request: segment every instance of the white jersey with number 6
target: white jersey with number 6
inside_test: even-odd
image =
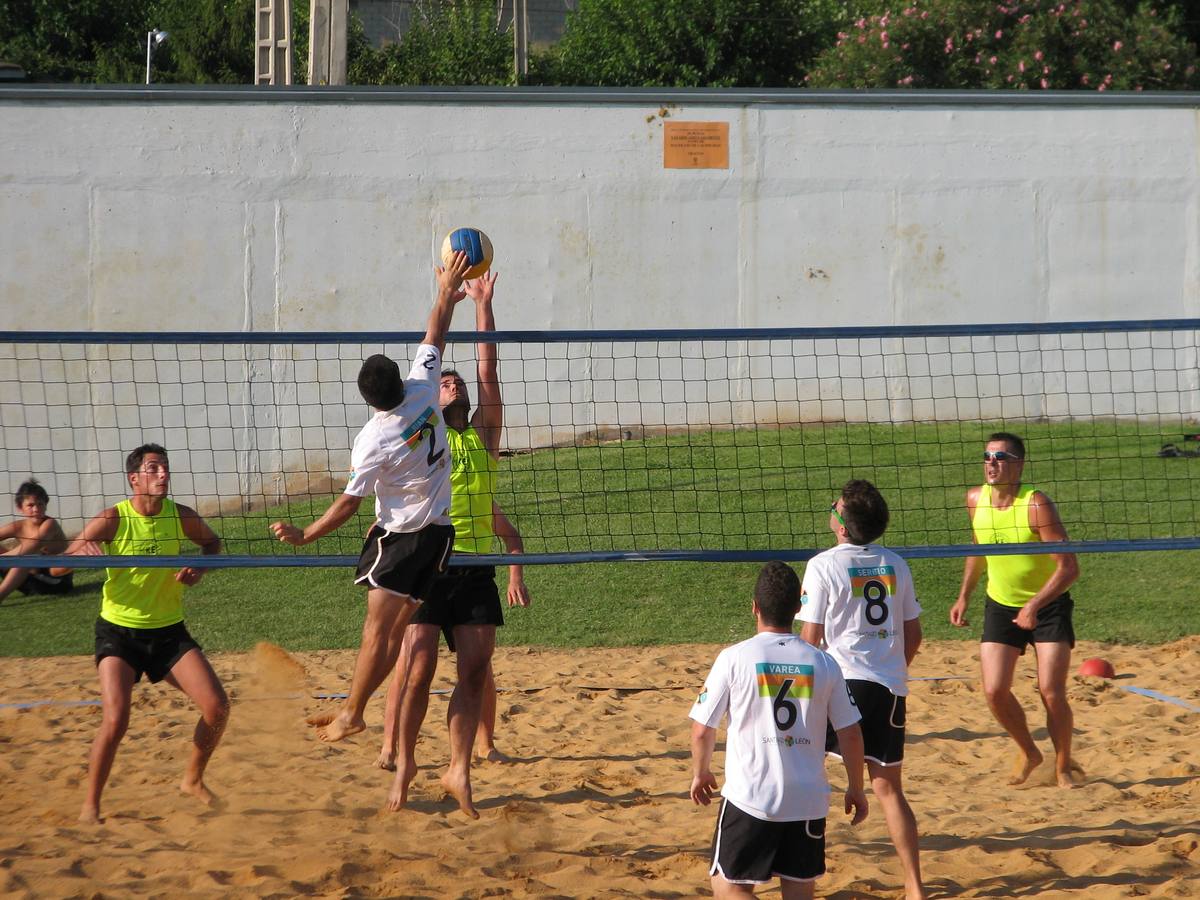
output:
[[[802,603],[797,619],[823,625],[827,649],[838,663],[846,679],[865,680],[881,684],[898,696],[907,696],[907,665],[905,660],[903,623],[919,617],[922,611],[916,596],[911,572],[904,559],[888,549],[872,545],[839,544],[812,558],[805,567],[802,588]]]
[[[836,731],[861,719],[833,658],[792,634],[764,632],[721,651],[689,716],[694,720],[715,729],[727,713],[728,720],[723,796],[744,812],[767,821],[800,821],[826,817],[830,791],[825,772],[826,724],[831,722]]]
[[[405,386],[405,395],[399,406],[387,411],[378,411],[366,424],[355,439],[351,455],[351,472],[344,493],[363,498],[374,491],[376,498],[376,516],[379,526],[390,532],[414,532],[431,524],[449,524],[450,486],[450,457],[439,401],[441,356],[435,346],[420,344]]]

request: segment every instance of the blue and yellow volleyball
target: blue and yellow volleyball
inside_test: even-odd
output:
[[[465,252],[470,265],[465,274],[465,279],[474,279],[484,274],[490,268],[493,258],[493,246],[487,235],[475,228],[465,227],[451,230],[444,239],[441,250],[442,265],[447,265],[453,254],[458,251]]]

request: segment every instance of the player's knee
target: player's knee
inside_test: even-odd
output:
[[[898,796],[902,796],[898,786],[887,778],[882,776],[877,776],[872,778],[871,788],[874,793],[881,801],[887,801]]]
[[[205,721],[210,727],[223,728],[227,722],[230,714],[231,704],[226,694],[222,691],[219,695],[215,696],[203,704],[201,708],[201,713]]]
[[[127,732],[130,718],[129,709],[115,711],[105,711],[99,732],[100,738],[110,743],[119,742]]]
[[[471,654],[465,655],[460,653],[457,662],[457,672],[459,683],[466,683],[474,689],[481,690],[486,682],[489,669],[490,657],[486,655],[475,655]]]
[[[1048,707],[1059,707],[1067,703],[1067,694],[1064,687],[1057,685],[1039,686],[1039,691],[1043,704]]]
[[[994,709],[998,706],[1003,704],[1012,696],[1010,688],[1006,685],[985,685],[984,692],[987,701],[990,707]]]

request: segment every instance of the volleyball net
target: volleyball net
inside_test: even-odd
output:
[[[445,356],[475,396],[476,340],[498,344],[505,423],[495,500],[523,534],[526,563],[654,559],[746,560],[807,558],[830,544],[829,508],[847,479],[866,478],[882,489],[892,521],[882,542],[909,557],[974,555],[964,505],[965,489],[982,481],[981,452],[990,432],[1011,431],[1024,437],[1028,452],[1024,479],[1052,496],[1072,539],[1069,545],[989,547],[988,553],[1200,548],[1200,319],[1040,325],[636,331],[451,333]],[[190,565],[351,565],[372,518],[371,503],[336,533],[299,550],[276,542],[267,525],[280,518],[307,525],[346,484],[352,440],[372,413],[359,396],[355,381],[361,361],[373,353],[387,353],[406,371],[420,335],[405,333],[148,334],[0,332],[0,468],[9,495],[31,475],[43,484],[67,533],[129,493],[123,459],[138,444],[159,443],[170,451],[173,498],[196,508],[224,539],[224,555]],[[122,564],[177,565],[175,557],[121,557]],[[110,557],[80,557],[72,565],[93,568],[112,562]]]

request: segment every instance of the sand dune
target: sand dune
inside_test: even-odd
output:
[[[303,724],[304,716],[332,703],[313,696],[345,690],[353,656],[345,651],[288,654],[269,646],[248,654],[213,654],[212,661],[235,701],[229,731],[210,768],[209,784],[221,801],[209,810],[176,793],[195,716],[185,697],[165,685],[136,687],[132,721],[103,801],[104,823],[88,829],[77,824],[88,746],[100,716],[94,675],[90,658],[0,659],[0,897],[299,896],[376,897],[689,897],[708,894],[705,858],[715,813],[689,803],[688,708],[719,647],[680,646],[644,649],[569,651],[501,649],[495,667],[502,688],[498,742],[515,761],[477,767],[475,794],[482,818],[470,822],[438,789],[445,758],[445,694],[434,696],[419,748],[421,767],[404,813],[382,810],[390,775],[375,768],[382,697],[368,709],[369,731],[338,745],[322,745]],[[1059,790],[1047,765],[1018,790],[1004,786],[1012,747],[988,713],[977,683],[975,643],[932,643],[923,648],[912,674],[938,678],[913,683],[905,785],[922,830],[924,870],[935,895],[961,897],[1200,897],[1200,712],[1128,691],[1134,685],[1200,706],[1200,637],[1154,648],[1081,645],[1075,657],[1104,656],[1122,677],[1112,682],[1071,677],[1079,757],[1087,782],[1076,791]],[[827,876],[818,884],[818,897],[898,898],[902,882],[881,815],[875,810],[866,823],[852,830],[837,813],[830,818]],[[1031,661],[1021,662],[1016,689],[1029,711],[1038,709]],[[444,660],[434,689],[446,689],[451,668]],[[1045,729],[1034,732],[1049,756]],[[19,709],[11,703],[53,700]]]

